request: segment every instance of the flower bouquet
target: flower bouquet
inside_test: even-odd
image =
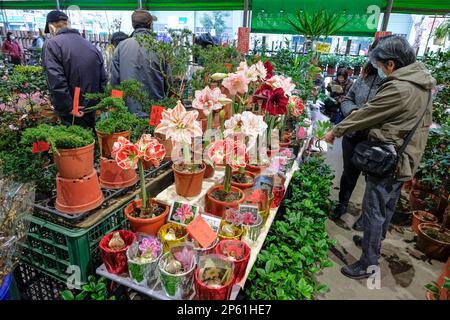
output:
[[[172,247],[169,252],[165,253],[159,260],[160,279],[164,290],[167,296],[171,297],[175,297],[179,299],[185,299],[189,297],[192,291],[194,276],[194,272],[197,260],[196,259],[193,247],[189,244],[183,244],[183,245]]]
[[[114,143],[112,154],[119,167],[125,170],[139,168],[141,199],[133,201],[129,205],[125,207],[124,212],[131,225],[132,230],[136,232],[140,232],[145,234],[156,235],[159,229],[164,223],[170,209],[167,205],[160,203],[153,199],[149,201],[146,188],[143,161],[150,161],[156,168],[165,155],[165,147],[148,134],[143,134],[137,144],[132,143],[124,137],[119,137],[117,142]]]
[[[201,193],[203,180],[205,169],[205,164],[192,161],[191,148],[193,138],[201,137],[203,133],[199,124],[196,120],[198,116],[198,111],[187,111],[179,100],[177,106],[173,109],[163,111],[161,123],[156,127],[155,132],[163,134],[175,144],[174,149],[181,144],[183,152],[183,161],[173,164],[173,168],[175,179],[175,186],[177,194],[184,197],[194,197]]]
[[[127,251],[128,265],[129,274],[131,279],[138,284],[150,284],[155,278],[155,273],[157,269],[157,263],[162,254],[162,245],[160,241],[153,237],[145,237],[140,241],[132,244]]]
[[[234,262],[234,274],[236,283],[240,282],[244,276],[246,271],[250,256],[251,250],[248,245],[241,241],[237,240],[223,240],[216,246],[216,253],[226,256],[229,260]]]
[[[239,211],[232,208],[226,209],[225,219],[221,221],[219,228],[218,235],[219,240],[230,239],[240,240],[242,236],[243,232],[242,223],[242,217]]]
[[[110,233],[104,236],[100,241],[99,246],[102,258],[108,272],[114,274],[120,274],[127,273],[128,269],[127,256],[127,250],[137,239],[136,235],[132,232],[125,230],[118,230]]]
[[[234,268],[233,262],[222,255],[212,254],[201,257],[199,261],[194,275],[195,277],[196,298],[199,300],[229,300],[234,282],[233,268]]]

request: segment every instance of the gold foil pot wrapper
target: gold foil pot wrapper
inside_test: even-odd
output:
[[[168,252],[171,247],[182,244],[182,243],[186,242],[186,237],[187,233],[184,226],[175,223],[169,222],[161,227],[158,233],[158,237],[162,243],[163,247],[163,253]],[[174,240],[171,236],[171,232],[170,229],[174,231],[176,236]]]

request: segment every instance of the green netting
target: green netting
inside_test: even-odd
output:
[[[340,13],[342,22],[350,20],[348,24],[334,35],[373,36],[377,29],[377,19],[379,19],[379,13],[385,2],[384,0],[372,0],[342,1],[336,0],[332,1],[328,0],[284,0],[280,1],[266,0],[253,0],[252,5],[252,32],[261,33],[296,34],[292,27],[286,22],[288,18],[294,21],[298,12],[302,10],[308,12],[316,12],[320,10],[326,10],[332,13]],[[373,7],[369,6],[377,6],[381,9],[377,11],[373,11]]]
[[[195,11],[205,10],[209,11],[220,10],[243,10],[244,7],[243,0],[231,0],[227,1],[221,0],[198,0],[194,1],[178,0],[143,0],[142,3],[145,8],[154,11]],[[60,0],[60,7],[64,9],[72,5],[76,5],[85,10],[134,10],[137,6],[137,0]],[[0,8],[5,9],[55,9],[56,5],[56,1],[40,0],[28,0],[24,1],[18,0],[0,0]]]

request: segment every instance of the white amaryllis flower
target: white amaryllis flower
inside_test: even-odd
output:
[[[198,116],[198,111],[186,111],[180,100],[178,101],[177,106],[173,109],[164,110],[162,114],[162,119],[159,125],[156,128],[154,132],[164,134],[166,138],[176,142],[191,144],[192,138],[202,136],[203,133],[200,124],[196,120]]]
[[[249,82],[254,82],[258,80],[259,72],[256,67],[257,66],[253,65],[250,67],[248,67],[247,62],[243,61],[243,63],[242,61],[237,69],[237,73],[241,73],[244,77],[248,79]]]
[[[295,88],[295,85],[290,77],[287,78],[283,76],[279,75],[276,75],[271,78],[266,81],[266,82],[274,88],[282,88],[287,96],[290,96]]]
[[[241,114],[235,114],[229,119],[224,122],[224,126],[225,128],[224,133],[224,137],[227,138],[232,136],[237,135],[242,133],[241,126]]]
[[[264,119],[262,115],[256,115],[253,113],[248,111],[244,111],[242,114],[240,119],[242,123],[241,128],[243,134],[251,138],[252,138],[256,139],[258,135],[262,134],[263,133],[267,130],[268,126],[264,121]]]
[[[208,85],[202,90],[195,90],[195,98],[192,103],[192,107],[196,109],[203,110],[203,112],[207,117],[213,110],[220,110],[224,104],[230,103],[232,99],[226,99],[226,95],[222,94],[220,88],[211,89]]]
[[[250,68],[251,69],[253,68],[255,71],[257,75],[260,79],[265,79],[267,75],[267,70],[264,65],[261,61],[256,62],[258,63],[252,65]]]

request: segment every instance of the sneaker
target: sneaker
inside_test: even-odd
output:
[[[353,236],[353,240],[354,244],[358,247],[362,247],[362,237],[358,235],[354,235],[356,236]]]
[[[374,273],[372,272],[367,272],[367,268],[358,261],[350,265],[345,266],[341,268],[341,273],[347,277],[351,278],[352,279],[361,279],[368,278]]]
[[[331,215],[330,214],[330,219],[332,220],[336,220],[340,219],[340,218],[347,210],[347,206],[341,205],[343,204],[338,204]]]

